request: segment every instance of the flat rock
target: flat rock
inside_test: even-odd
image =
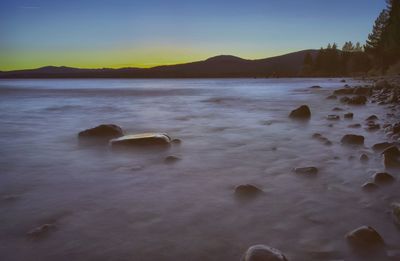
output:
[[[364,136],[351,134],[347,134],[342,137],[341,142],[342,144],[353,145],[363,145],[364,143]]]
[[[390,147],[394,145],[394,143],[384,142],[381,143],[373,144],[372,149],[377,152],[381,152]]]
[[[381,172],[373,175],[374,182],[377,184],[382,185],[393,183],[395,180],[395,178],[390,174],[386,172]]]
[[[294,168],[293,171],[297,174],[309,176],[314,176],[318,174],[318,168],[314,167],[300,167],[298,168]]]
[[[287,261],[287,259],[282,252],[274,248],[264,245],[254,245],[249,248],[244,254],[241,259],[241,261]]]
[[[103,124],[93,128],[87,129],[78,133],[78,137],[80,141],[90,141],[103,142],[107,143],[111,139],[120,137],[124,134],[123,133],[122,129],[118,126],[113,124]]]
[[[340,116],[338,115],[328,115],[327,118],[327,120],[340,120]]]
[[[118,147],[133,147],[131,148],[138,147],[165,147],[170,145],[171,141],[171,139],[167,134],[163,133],[142,133],[144,134],[140,134],[126,135],[115,139],[111,139],[110,144],[113,148]]]
[[[363,226],[349,232],[345,237],[346,237],[348,243],[353,247],[359,250],[363,250],[367,251],[372,250],[379,248],[383,248],[385,244],[383,239],[377,231],[371,227],[367,226]]]
[[[311,112],[308,106],[307,105],[303,105],[298,108],[292,111],[289,115],[290,118],[305,119],[309,119],[311,116]]]
[[[243,184],[245,185],[240,185],[235,188],[235,196],[239,197],[240,198],[252,198],[257,196],[263,193],[263,191],[257,187],[253,185],[249,184]]]

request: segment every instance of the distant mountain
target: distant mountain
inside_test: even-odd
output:
[[[316,57],[318,50],[305,50],[269,58],[252,60],[243,59],[239,57],[228,55],[223,55],[212,57],[207,60],[175,65],[167,65],[148,68],[128,68],[112,69],[108,68],[96,69],[86,69],[74,68],[62,66],[63,67],[48,66],[35,69],[10,71],[0,71],[0,78],[217,78],[240,77],[273,77],[277,76],[282,77],[291,77],[298,76],[302,68],[304,58],[307,52]]]

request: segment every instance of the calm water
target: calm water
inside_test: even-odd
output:
[[[375,143],[384,141],[384,133],[346,128],[350,123],[361,123],[372,113],[382,118],[387,114],[383,108],[372,104],[362,107],[347,107],[325,98],[332,89],[344,86],[338,79],[234,79],[230,80],[1,80],[0,86],[0,260],[160,260],[239,260],[243,252],[252,244],[266,244],[282,250],[290,260],[356,260],[346,246],[344,234],[360,225],[369,225],[378,229],[392,250],[400,250],[400,234],[393,223],[389,211],[391,202],[400,200],[399,182],[371,194],[363,192],[360,187],[374,172],[383,170],[380,158],[369,147]],[[119,124],[127,133],[164,132],[183,141],[181,145],[172,147],[169,151],[116,153],[104,148],[80,148],[76,136],[79,131],[103,123]],[[252,201],[237,201],[233,195],[234,186],[247,183],[257,185],[265,191],[264,195]],[[293,122],[286,117],[292,109],[301,104],[309,104],[314,115],[308,123]],[[347,133],[366,134],[366,146],[362,148],[348,148],[340,145],[340,138]],[[46,238],[31,240],[25,233],[45,223],[54,223],[57,228],[49,232]],[[329,122],[324,118],[337,107],[354,112],[354,119]],[[318,177],[311,179],[292,174],[292,167],[317,166],[320,170]],[[333,141],[333,146],[327,146],[311,137],[317,131]],[[174,164],[164,164],[164,158],[169,155],[179,156],[182,160]],[[369,153],[370,161],[363,165],[358,159],[363,152]],[[313,85],[322,85],[322,90],[308,89]]]

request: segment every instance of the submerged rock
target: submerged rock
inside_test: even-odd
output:
[[[344,135],[341,140],[342,144],[353,145],[363,145],[364,143],[364,136],[351,134],[346,134],[348,135]]]
[[[170,145],[171,141],[171,139],[167,134],[163,133],[145,133],[141,134],[136,134],[123,136],[119,138],[113,139],[110,141],[110,145],[114,148],[119,147],[132,147],[130,148],[139,147],[166,147]]]
[[[362,185],[362,189],[367,192],[371,192],[377,190],[379,188],[376,184],[371,182],[368,182]]]
[[[314,167],[299,167],[301,168],[296,168],[292,170],[297,174],[309,176],[314,176],[318,174],[318,168]]]
[[[164,162],[167,164],[172,164],[176,162],[181,160],[182,159],[178,157],[173,155],[170,155],[168,156],[164,159]]]
[[[327,120],[340,120],[340,116],[338,115],[328,115],[327,118]]]
[[[399,227],[400,225],[400,203],[393,203],[392,206],[392,210],[394,221]]]
[[[343,109],[339,107],[336,107],[331,110],[335,111],[343,111]]]
[[[264,245],[254,245],[249,248],[242,257],[240,261],[287,261],[287,260],[283,253],[280,251],[274,248]]]
[[[246,199],[255,197],[263,193],[263,191],[257,187],[253,185],[249,184],[243,184],[245,185],[240,185],[235,188],[235,196]]]
[[[377,184],[383,185],[391,183],[393,183],[395,179],[391,174],[384,172],[380,172],[382,173],[377,173],[373,175],[374,182]]]
[[[347,240],[348,243],[354,248],[358,250],[362,250],[366,251],[375,250],[381,248],[385,246],[384,240],[383,239],[377,231],[371,227],[367,226],[362,226],[350,232],[345,236]]]
[[[33,229],[26,234],[30,237],[37,238],[41,238],[48,234],[49,231],[55,229],[56,226],[53,224],[45,224]]]
[[[124,134],[123,133],[122,129],[118,126],[113,124],[103,124],[93,128],[87,129],[78,133],[78,137],[80,141],[95,142],[99,142],[106,143],[111,139],[120,137]]]
[[[366,155],[365,153],[360,156],[360,161],[363,162],[367,162],[369,159],[368,155]]]
[[[351,124],[347,126],[350,128],[360,128],[361,126],[361,124]]]
[[[303,105],[298,108],[292,111],[289,115],[290,118],[305,119],[309,119],[311,116],[311,112],[308,106],[307,105]]]

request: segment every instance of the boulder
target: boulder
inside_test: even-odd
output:
[[[353,119],[354,115],[353,113],[345,113],[344,116],[345,119]]]
[[[349,99],[347,103],[351,105],[365,105],[367,101],[367,97],[363,96],[359,95],[361,96],[356,96]]]
[[[382,185],[393,183],[395,179],[391,174],[385,172],[381,172],[373,175],[374,182],[377,184]]]
[[[293,171],[297,174],[308,176],[314,176],[318,174],[318,168],[314,167],[301,167],[299,168],[294,168]]]
[[[373,144],[372,149],[377,152],[381,152],[390,147],[394,145],[394,143],[384,142],[381,143]]]
[[[379,249],[384,247],[385,245],[383,238],[380,235],[376,230],[371,227],[367,226],[363,226],[351,231],[345,236],[350,246],[355,248],[358,250],[363,250],[367,251]]]
[[[375,191],[379,188],[377,184],[370,182],[366,182],[368,183],[363,184],[361,188],[363,188],[361,189],[367,192],[371,192]]]
[[[244,184],[246,185],[240,185],[235,188],[235,196],[239,197],[240,198],[252,198],[257,196],[263,193],[263,191],[257,187],[253,185],[249,184]]]
[[[241,261],[287,261],[287,259],[282,252],[274,248],[264,245],[255,245],[248,248],[248,249],[244,254],[241,259]]]
[[[166,147],[170,145],[171,141],[171,139],[167,134],[163,133],[142,133],[144,134],[139,134],[127,135],[114,139],[110,140],[110,144],[113,148],[126,147],[124,148],[146,147]]]
[[[400,152],[397,146],[391,146],[383,151],[382,153],[384,162],[384,166],[387,168],[400,168]]]
[[[342,137],[341,142],[342,144],[351,145],[363,145],[364,143],[364,136],[351,134],[347,134]]]
[[[292,111],[289,115],[289,117],[293,118],[302,119],[309,119],[311,116],[311,112],[308,106],[307,105],[303,105],[298,108]]]
[[[118,126],[113,124],[103,124],[93,128],[87,129],[78,133],[78,137],[80,141],[95,142],[101,142],[106,143],[111,139],[120,137],[124,134],[123,133],[122,129]]]

